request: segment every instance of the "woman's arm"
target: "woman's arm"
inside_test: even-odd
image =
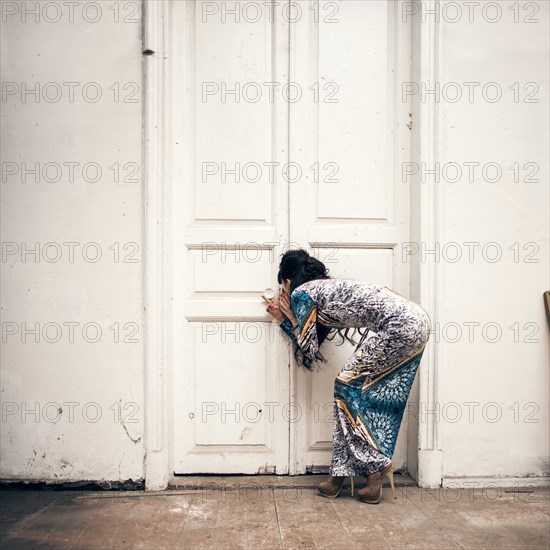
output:
[[[286,314],[284,301],[281,299],[281,308],[287,317],[280,324],[280,326],[293,342],[294,346],[298,347],[306,357],[312,360],[316,359],[319,348],[317,333],[316,329],[317,311],[316,305],[311,297],[307,292],[300,290],[296,290],[291,294],[290,305],[290,312]]]

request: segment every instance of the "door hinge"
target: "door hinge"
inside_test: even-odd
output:
[[[274,465],[270,465],[266,464],[264,465],[259,467],[258,472],[258,474],[270,475],[271,474],[276,474],[276,466]]]

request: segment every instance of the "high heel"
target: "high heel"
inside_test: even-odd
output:
[[[351,496],[354,497],[354,476],[333,476],[331,475],[327,481],[323,482],[318,485],[318,489],[321,496],[328,498],[336,498],[339,496],[345,481],[347,477],[350,477],[351,487]]]
[[[383,470],[373,473],[367,477],[367,486],[359,491],[358,494],[361,501],[373,504],[377,504],[380,502],[382,493],[382,485],[384,477],[388,477],[394,498],[397,499],[394,482],[394,465],[390,462]]]
[[[391,470],[386,473],[388,474],[386,474],[390,482],[390,484],[394,499],[397,499],[394,482],[394,471],[393,464]]]

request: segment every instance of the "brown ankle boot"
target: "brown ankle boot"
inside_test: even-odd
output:
[[[329,475],[328,479],[324,482],[320,483],[318,486],[319,493],[323,496],[329,498],[337,498],[339,495],[343,486],[345,480],[347,476],[335,476]],[[354,491],[354,479],[351,475],[351,493],[353,497]]]
[[[359,498],[364,502],[374,504],[378,504],[381,499],[383,478],[387,476],[389,478],[394,498],[397,498],[395,491],[393,475],[394,469],[393,464],[390,462],[383,470],[370,474],[367,478],[367,485],[365,488],[358,491]]]

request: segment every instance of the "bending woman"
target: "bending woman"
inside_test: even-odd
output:
[[[329,478],[317,487],[321,495],[332,498],[338,497],[347,476],[351,476],[353,496],[353,475],[367,477],[367,485],[357,493],[364,502],[376,503],[380,502],[383,477],[388,476],[395,497],[392,458],[405,406],[430,332],[430,319],[421,307],[383,286],[347,279],[330,278],[324,264],[303,250],[293,250],[282,255],[277,281],[283,286],[279,301],[265,298],[268,312],[279,321],[281,327],[291,340],[298,360],[309,370],[315,360],[325,361],[319,349],[324,340],[336,331],[354,343],[348,335],[349,329],[358,329],[362,337],[354,352],[336,377],[334,388],[334,416],[332,458]],[[368,330],[377,333],[366,338]]]

